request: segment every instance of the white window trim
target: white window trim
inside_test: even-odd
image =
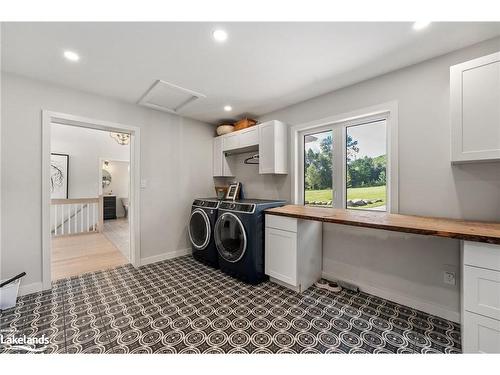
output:
[[[398,156],[398,105],[397,100],[377,105],[349,112],[294,126],[290,128],[291,150],[291,175],[292,187],[291,196],[294,204],[303,204],[303,140],[300,134],[306,131],[321,131],[330,128],[334,130],[334,147],[342,146],[343,152],[343,160],[334,160],[335,167],[342,172],[342,179],[334,182],[336,193],[342,195],[335,198],[336,208],[345,208],[345,188],[346,179],[345,153],[346,127],[352,126],[384,119],[386,120],[387,153],[387,213],[399,213],[399,184],[398,179],[399,175]],[[338,144],[340,139],[342,143]]]

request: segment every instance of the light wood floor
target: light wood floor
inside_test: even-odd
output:
[[[119,218],[115,220],[105,220],[103,224],[103,234],[125,255],[130,253],[130,244],[129,223],[127,218]]]
[[[102,270],[123,265],[128,263],[128,261],[113,243],[107,237],[100,233],[86,234],[71,236],[52,238],[52,281],[63,278],[80,275],[84,273]]]

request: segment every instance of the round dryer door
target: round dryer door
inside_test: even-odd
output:
[[[201,209],[196,209],[192,211],[189,224],[189,230],[188,230],[191,243],[196,249],[201,250],[206,248],[210,240],[211,233],[210,222],[207,214]]]
[[[219,253],[222,258],[229,262],[236,262],[240,260],[245,253],[247,246],[247,239],[245,230],[243,225],[239,218],[232,213],[225,212],[227,213],[222,214],[217,221],[215,228],[215,242]]]

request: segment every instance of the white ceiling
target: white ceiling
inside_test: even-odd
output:
[[[342,87],[500,35],[500,23],[433,23],[426,29],[418,32],[413,30],[410,23],[389,23],[334,22],[330,23],[49,23],[2,23],[2,70],[94,93],[109,96],[136,103],[155,80],[160,79],[207,95],[180,110],[181,114],[207,122],[216,122],[226,118],[235,118],[242,114],[260,115]],[[226,43],[216,43],[212,37],[212,31],[220,26],[230,35]],[[67,62],[61,55],[66,48],[80,53],[81,59],[78,63]],[[234,109],[229,116],[222,108],[229,103]]]

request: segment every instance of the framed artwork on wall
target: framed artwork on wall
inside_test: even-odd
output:
[[[51,153],[50,183],[51,189],[51,199],[68,199],[68,192],[69,170],[69,155],[67,154]]]

